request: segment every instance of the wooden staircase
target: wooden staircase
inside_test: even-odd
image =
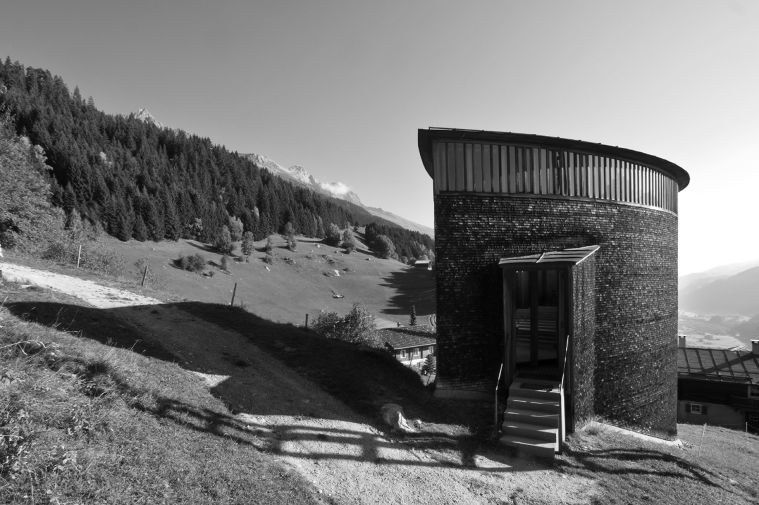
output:
[[[554,454],[559,451],[559,438],[561,418],[561,398],[560,381],[542,379],[517,376],[510,387],[507,405],[503,416],[502,431],[500,443],[537,456],[553,458]]]

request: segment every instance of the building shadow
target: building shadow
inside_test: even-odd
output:
[[[199,302],[106,309],[99,309],[63,303],[9,300],[4,307],[16,316],[112,346],[127,349],[156,359],[175,363],[186,370],[222,379],[209,390],[227,406],[226,411],[204,408],[154,392],[150,394],[121,377],[117,371],[98,368],[95,372],[111,376],[123,398],[133,407],[198,431],[232,439],[274,453],[307,459],[342,459],[398,465],[476,469],[478,455],[490,448],[480,434],[488,432],[489,405],[445,402],[434,398],[417,375],[383,351],[327,339],[303,328],[269,321],[238,308]],[[262,372],[250,364],[255,359],[223,341],[226,332],[189,338],[215,338],[222,354],[209,365],[186,359],[180,351],[168,349],[145,332],[136,320],[151,326],[150,317],[171,327],[171,318],[177,316],[176,309],[242,336],[301,376],[305,377],[350,408],[344,415],[335,410],[326,415],[312,404],[312,392],[293,389],[284,380],[280,398],[275,402],[264,392],[255,391],[256,375]],[[379,417],[380,407],[389,402],[402,404],[408,418],[422,418],[424,427],[417,433],[399,434],[391,432]],[[496,472],[536,470],[536,466],[500,453],[498,465],[477,470]],[[417,449],[446,457],[419,458],[400,449]],[[337,453],[320,450],[325,440],[345,448]],[[445,427],[455,423],[472,426],[470,431],[453,432]],[[337,421],[338,428],[323,427],[322,418]],[[471,422],[479,416],[481,424]],[[67,358],[75,365],[77,358]],[[278,380],[267,376],[264,381]],[[55,366],[63,366],[59,359]]]
[[[630,476],[639,475],[643,476],[670,477],[695,481],[713,487],[725,489],[716,482],[720,476],[698,465],[668,453],[643,448],[639,449],[629,448],[612,448],[593,450],[577,450],[567,449],[565,453],[570,458],[562,458],[557,461],[557,466],[597,479],[604,474]],[[662,470],[660,463],[668,463],[678,470]]]
[[[402,270],[393,272],[382,278],[381,286],[392,288],[395,293],[388,300],[388,308],[384,309],[381,313],[395,315],[408,315],[414,305],[417,316],[434,315],[436,311],[436,297],[435,276],[434,272],[421,268],[408,267]]]

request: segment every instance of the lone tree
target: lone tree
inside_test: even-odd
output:
[[[243,225],[242,221],[238,218],[233,216],[229,218],[229,229],[232,242],[240,241],[243,236]]]
[[[327,229],[325,239],[325,243],[332,246],[338,246],[340,242],[341,236],[340,230],[336,224],[330,223]]]
[[[295,238],[294,228],[291,222],[287,222],[285,226],[285,237],[288,250],[294,251],[296,250],[297,244]]]
[[[374,317],[368,309],[364,306],[356,303],[348,313],[343,317],[334,312],[322,312],[317,318],[313,325],[312,329],[317,333],[327,338],[336,339],[357,344],[369,344],[372,340],[372,334],[376,327]]]
[[[216,238],[214,245],[218,252],[225,255],[227,254],[231,254],[232,250],[232,240],[229,228],[225,224],[222,228]]]
[[[248,231],[244,233],[242,242],[241,247],[241,251],[244,256],[246,262],[249,262],[249,257],[252,253],[254,249],[254,236],[252,232]]]
[[[349,254],[355,250],[357,245],[355,238],[352,231],[348,228],[343,232],[342,239],[342,248],[343,246],[348,254]]]
[[[387,236],[382,234],[377,237],[375,244],[375,251],[378,256],[385,259],[392,258],[396,258],[396,252],[395,247],[391,239]]]
[[[410,326],[415,326],[416,324],[416,319],[417,321],[416,314],[415,305],[411,305],[410,319],[410,323],[409,321]]]

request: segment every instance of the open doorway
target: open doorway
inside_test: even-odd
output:
[[[511,277],[512,285],[510,291],[512,299],[509,303],[513,306],[511,321],[505,321],[512,328],[514,359],[517,370],[534,375],[553,377],[560,374],[560,364],[563,357],[564,341],[567,325],[566,289],[565,269],[544,269],[515,270]]]

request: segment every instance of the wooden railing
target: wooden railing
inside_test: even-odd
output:
[[[560,450],[561,444],[566,440],[566,416],[565,412],[567,403],[565,398],[567,374],[568,351],[569,347],[570,336],[568,334],[566,338],[565,351],[563,361],[560,388],[560,405],[561,409],[558,443],[558,447]]]
[[[504,365],[502,361],[499,371],[497,380],[494,391],[494,434],[497,435],[499,431],[499,413],[498,396]]]

